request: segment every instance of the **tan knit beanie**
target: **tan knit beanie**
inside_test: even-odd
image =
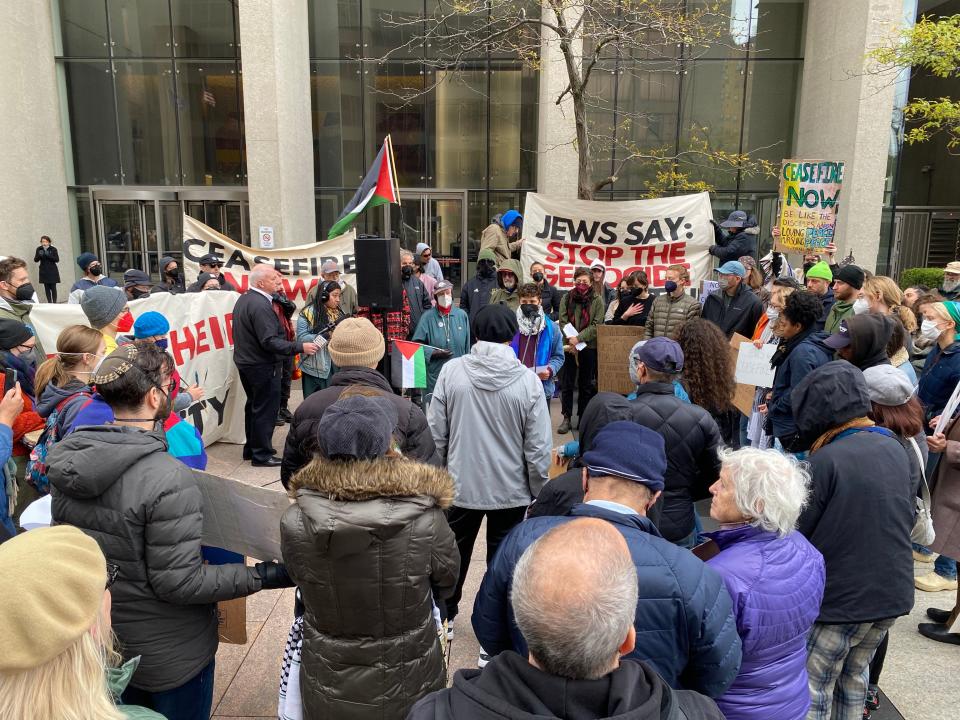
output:
[[[334,331],[328,346],[331,358],[338,367],[349,367],[353,366],[368,367],[376,365],[383,357],[385,353],[384,339],[382,333],[368,320],[364,318],[349,318],[340,322]]]
[[[97,542],[76,528],[68,526],[54,526],[25,532],[0,545],[0,609],[0,634],[3,649],[0,653],[0,672],[17,672],[36,668],[52,660],[80,639],[94,624],[102,603],[107,579],[106,562]]]

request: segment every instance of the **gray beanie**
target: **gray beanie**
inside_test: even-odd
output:
[[[338,400],[325,411],[317,427],[318,448],[324,457],[329,458],[362,460],[382,457],[391,447],[393,433],[398,421],[398,414],[392,402],[384,397],[354,396]]]
[[[125,292],[117,287],[110,287],[97,285],[86,290],[83,294],[80,304],[92,327],[99,330],[108,325],[121,314],[127,302]]]

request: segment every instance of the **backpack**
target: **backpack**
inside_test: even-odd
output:
[[[49,494],[49,482],[47,477],[48,467],[46,459],[50,450],[60,438],[59,417],[65,405],[78,396],[92,398],[92,393],[84,391],[80,391],[71,395],[60,402],[46,419],[45,426],[36,444],[31,451],[26,470],[26,480],[42,495]]]

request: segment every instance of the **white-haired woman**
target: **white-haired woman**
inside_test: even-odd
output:
[[[785,720],[805,719],[810,702],[806,665],[806,637],[818,616],[824,589],[825,567],[822,555],[794,528],[808,495],[809,476],[794,458],[773,450],[746,449],[721,452],[722,467],[720,477],[710,488],[712,496],[711,517],[721,525],[719,530],[706,534],[719,546],[719,553],[707,562],[722,577],[731,596],[744,654],[739,674],[725,694],[716,701],[727,720],[778,718]]]

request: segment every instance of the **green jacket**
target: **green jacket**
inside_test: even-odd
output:
[[[498,268],[497,277],[498,287],[491,292],[489,304],[503,303],[512,310],[517,311],[520,305],[519,298],[519,288],[523,281],[523,273],[519,261],[510,259],[501,262]],[[517,279],[517,284],[511,293],[503,287],[502,277],[500,273],[501,269],[508,269],[512,271]]]
[[[115,701],[119,701],[122,694],[127,688],[140,661],[140,656],[136,656],[117,668],[107,668],[106,673],[107,685]],[[132,705],[118,705],[118,709],[130,720],[164,720],[165,716],[143,707]]]
[[[824,330],[829,333],[833,333],[837,331],[840,321],[852,315],[853,315],[853,302],[838,301],[834,302],[828,315],[825,321]]]
[[[604,323],[605,307],[604,299],[599,296],[594,296],[591,302],[588,321],[585,326],[582,321],[582,313],[574,312],[571,317],[568,311],[573,293],[568,292],[561,300],[558,322],[561,332],[569,321],[578,331],[580,341],[586,343],[588,347],[595,349],[597,345],[597,327]]]
[[[466,312],[452,306],[449,316],[444,317],[437,308],[432,308],[424,313],[412,336],[412,341],[432,346],[424,349],[427,365],[427,379],[426,398],[430,400],[442,367],[450,360],[470,353],[470,321]],[[433,358],[434,348],[447,349],[453,353],[450,357]]]

